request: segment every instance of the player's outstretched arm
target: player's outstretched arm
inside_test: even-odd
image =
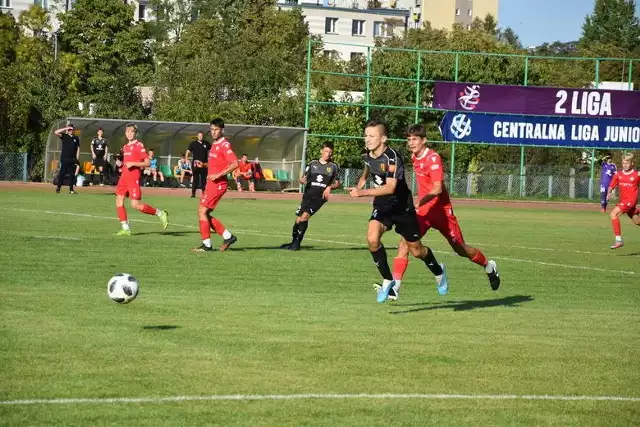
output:
[[[74,128],[72,127],[68,126],[70,127],[65,127],[55,130],[54,133],[57,137],[59,137],[63,134],[62,133],[72,129]]]
[[[437,182],[433,182],[433,186],[431,191],[419,200],[416,206],[417,207],[419,207],[427,203],[442,193],[442,181],[435,181]]]

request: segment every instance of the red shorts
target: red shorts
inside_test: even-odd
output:
[[[209,181],[206,185],[205,190],[201,199],[200,204],[206,207],[211,210],[215,209],[217,205],[226,192],[228,187],[227,182],[219,183]]]
[[[615,206],[618,207],[623,214],[625,214],[626,213],[631,219],[635,214],[640,214],[640,210],[636,207],[636,202],[620,202]]]
[[[140,184],[140,180],[134,180],[130,181],[120,178],[118,181],[115,194],[118,196],[123,196],[128,197],[132,200],[141,200],[142,196]]]
[[[456,244],[464,244],[464,240],[462,232],[457,220],[453,212],[452,206],[450,205],[439,206],[437,205],[432,207],[423,215],[417,212],[417,218],[421,237],[425,235],[430,228],[434,228],[440,232],[449,242]]]

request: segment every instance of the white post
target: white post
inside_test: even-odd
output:
[[[348,168],[344,170],[345,174],[345,178],[344,180],[343,187],[348,188],[349,186],[349,182],[350,168],[349,170]]]
[[[507,190],[507,195],[511,195],[512,194],[513,176],[514,175],[510,175],[512,174],[508,175]]]
[[[26,152],[23,153],[23,182],[25,182],[27,181],[28,171],[28,153]]]
[[[467,184],[466,191],[467,197],[471,197],[472,187],[472,182],[474,174],[473,173],[469,173],[467,176]]]
[[[569,198],[574,199],[575,199],[575,169],[571,167],[570,171],[569,186]]]
[[[553,197],[553,177],[551,174],[548,178],[548,197],[551,198]]]

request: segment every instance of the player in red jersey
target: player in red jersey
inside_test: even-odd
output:
[[[607,198],[607,202],[610,198],[613,190],[619,186],[619,202],[610,214],[615,238],[614,244],[609,248],[614,249],[621,248],[624,244],[621,235],[621,227],[619,217],[626,213],[636,225],[640,225],[640,210],[637,205],[640,185],[640,172],[634,169],[635,163],[633,154],[630,153],[623,156],[622,161],[622,171],[617,171],[613,177],[608,189]]]
[[[210,131],[212,138],[212,142],[208,157],[207,183],[198,209],[199,225],[202,242],[200,247],[191,249],[195,252],[204,252],[212,250],[211,237],[211,229],[223,237],[224,241],[219,250],[224,251],[238,239],[219,221],[210,215],[226,192],[228,185],[226,176],[238,167],[238,160],[232,149],[228,140],[223,136],[224,128],[224,121],[218,117],[210,122]]]
[[[159,216],[164,230],[168,227],[168,215],[166,211],[162,211],[140,202],[142,196],[141,192],[140,181],[142,170],[150,165],[150,161],[142,141],[137,140],[137,128],[135,124],[131,123],[126,125],[125,134],[128,143],[121,148],[122,161],[118,160],[115,165],[122,168],[122,172],[117,184],[116,193],[116,204],[118,216],[121,223],[122,229],[116,234],[122,236],[129,236],[131,233],[124,204],[125,197],[129,197],[131,207],[145,214]]]
[[[408,147],[412,154],[412,161],[418,184],[418,201],[416,205],[416,213],[420,230],[420,237],[423,237],[430,228],[434,228],[440,232],[457,254],[468,259],[484,268],[493,290],[497,290],[500,285],[500,278],[495,261],[488,260],[481,250],[465,243],[461,229],[454,214],[449,195],[443,181],[443,167],[441,157],[434,151],[427,146],[426,130],[423,125],[417,124],[408,127],[406,134]],[[396,284],[388,297],[392,300],[397,299],[402,279],[408,265],[408,257],[409,251],[405,240],[401,239],[398,249],[398,253],[393,263],[392,274]]]

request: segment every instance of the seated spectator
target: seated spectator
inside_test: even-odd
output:
[[[150,166],[143,171],[144,175],[152,177],[154,186],[157,185],[157,180],[159,176],[160,182],[164,184],[164,176],[162,172],[158,168],[158,161],[153,150],[150,149],[149,152]]]
[[[254,182],[260,182],[264,181],[264,176],[261,165],[260,165],[258,156],[256,157],[252,165],[253,175]]]
[[[180,183],[180,187],[185,187],[183,182],[185,175],[190,177],[190,182],[192,186],[193,180],[193,172],[191,167],[191,163],[186,159],[185,155],[182,155],[178,161],[177,165],[174,169],[174,175],[178,178]]]
[[[233,173],[237,185],[237,189],[239,192],[243,191],[242,186],[242,180],[247,180],[248,182],[249,191],[255,192],[255,181],[254,176],[253,165],[248,159],[247,154],[243,154],[241,158],[238,163],[238,167]]]

